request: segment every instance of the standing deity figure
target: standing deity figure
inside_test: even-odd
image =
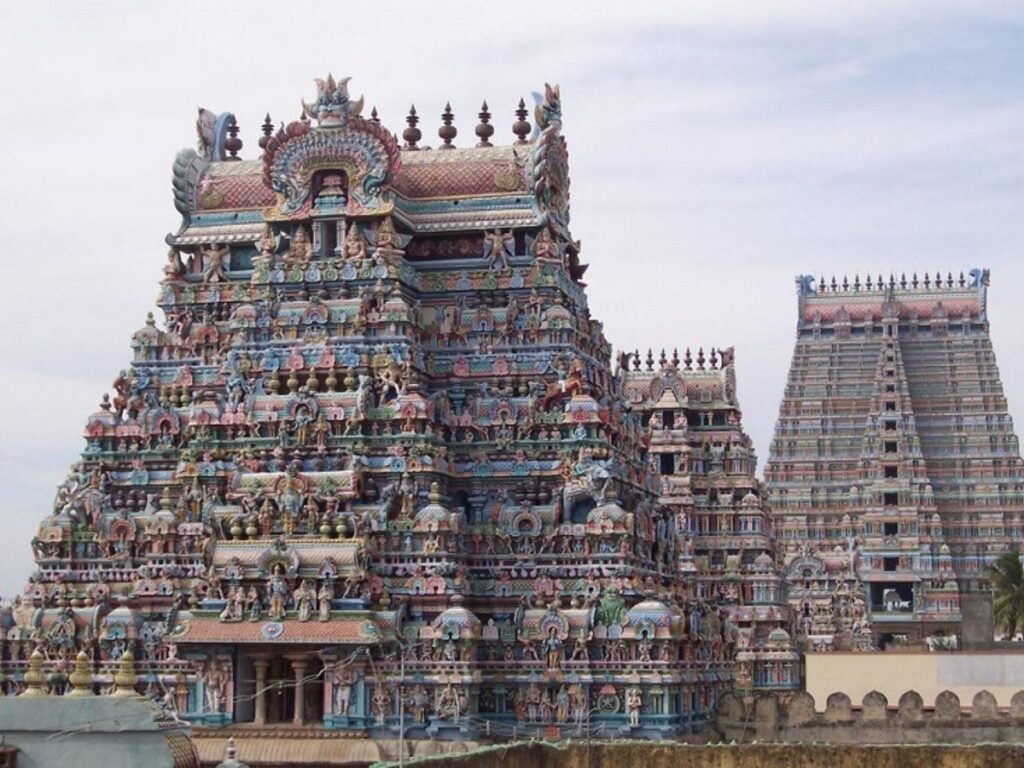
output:
[[[226,271],[230,257],[230,248],[224,244],[217,244],[208,249],[202,251],[203,277],[203,283],[218,282],[227,279]]]
[[[546,660],[547,668],[552,669],[556,669],[561,666],[562,658],[562,640],[559,638],[556,627],[550,627],[545,640]]]
[[[293,599],[296,605],[299,622],[307,622],[311,617],[313,602],[315,598],[314,592],[307,580],[302,580],[299,586],[293,593]]]
[[[262,608],[263,610],[262,600],[257,587],[254,585],[249,588],[246,597],[246,609],[249,621],[258,621],[262,616]]]
[[[415,723],[421,724],[425,723],[428,706],[428,697],[425,689],[421,684],[413,687],[408,696],[409,708]]]
[[[378,726],[384,726],[391,713],[392,707],[392,701],[390,693],[386,687],[378,684],[375,688],[371,700],[371,709]]]
[[[269,497],[265,497],[260,507],[258,518],[261,534],[265,537],[270,536],[272,532],[274,521],[274,515],[275,511],[273,503]]]
[[[222,712],[223,708],[227,686],[229,681],[228,674],[224,666],[215,660],[210,660],[200,676],[203,686],[207,712],[216,713]]]
[[[492,269],[499,271],[506,271],[510,268],[508,258],[515,255],[515,239],[511,232],[503,232],[500,228],[486,233],[484,237],[484,258],[487,259]]]
[[[559,723],[563,723],[568,722],[571,703],[570,697],[566,687],[562,685],[555,696],[555,720]]]
[[[290,595],[288,586],[283,576],[283,569],[279,564],[274,567],[274,571],[268,582],[267,590],[269,598],[268,618],[274,621],[281,621],[285,616]]]
[[[325,622],[330,620],[332,603],[334,596],[334,589],[333,582],[329,579],[325,579],[317,594],[318,606],[318,617],[320,622]]]
[[[626,693],[626,707],[629,717],[631,727],[638,727],[640,723],[640,715],[643,703],[642,694],[641,689],[633,687],[628,689]]]
[[[347,715],[350,706],[352,686],[352,674],[350,670],[343,667],[335,668],[331,679],[333,696],[333,713],[337,715]]]

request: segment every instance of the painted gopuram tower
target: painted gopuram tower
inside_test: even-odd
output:
[[[1021,537],[1024,518],[1024,470],[990,341],[986,302],[989,272],[975,269],[970,275],[831,281],[800,278],[797,341],[766,471],[766,487],[800,636],[812,648],[869,648],[904,641],[949,644],[985,632],[986,566]]]
[[[750,439],[743,429],[736,389],[735,358],[733,349],[711,350],[707,357],[701,348],[695,357],[688,348],[681,359],[675,351],[669,360],[663,350],[657,363],[649,350],[643,363],[638,352],[620,359],[626,399],[641,416],[652,471],[660,475],[660,503],[674,512],[677,528],[686,536],[679,552],[680,570],[691,576],[696,600],[718,611],[736,651],[736,688],[746,692],[796,689],[800,684],[800,659],[792,641],[792,612],[787,601],[781,572],[775,561],[775,543],[761,485],[755,477],[756,456]]]
[[[174,162],[174,202],[183,219],[169,246],[158,302],[166,323],[150,318],[131,340],[135,356],[85,427],[86,446],[33,541],[38,568],[7,622],[3,667],[8,686],[21,686],[32,654],[59,691],[69,658],[84,649],[98,689],[108,684],[119,661],[134,655],[138,686],[195,723],[220,728],[242,723],[311,725],[380,738],[464,738],[600,725],[603,733],[654,737],[696,729],[731,682],[730,638],[703,585],[678,568],[688,558],[673,510],[659,502],[661,478],[648,467],[646,431],[622,398],[626,374],[611,373],[609,344],[588,310],[577,243],[569,233],[569,181],[558,89],[548,87],[532,127],[522,102],[515,115],[513,143],[496,147],[486,104],[470,141],[462,142],[446,107],[436,149],[425,147],[414,109],[400,141],[330,77],[299,120],[275,130],[267,117],[257,159],[239,159],[242,143],[234,115],[199,112],[200,151],[183,150]],[[749,458],[724,496],[730,500],[756,491]]]

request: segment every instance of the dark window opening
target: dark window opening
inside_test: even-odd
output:
[[[898,567],[898,557],[887,557],[889,556],[883,558],[883,570],[887,572],[895,572]]]
[[[896,412],[896,401],[886,401],[885,406],[885,410],[891,412]]]
[[[674,412],[669,410],[662,411],[662,424],[665,429],[673,429],[675,425],[675,416]]]
[[[897,427],[897,422],[894,420],[885,420],[884,427],[886,431],[896,431]]]
[[[668,453],[664,453],[659,455],[660,463],[660,473],[663,475],[672,475],[675,471],[675,454]]]
[[[885,506],[898,506],[898,492],[887,492],[883,494],[883,501]]]
[[[894,536],[898,534],[898,523],[894,522],[885,522],[884,525],[884,536]]]
[[[249,246],[232,246],[230,250],[229,271],[244,271],[253,269],[253,259],[256,254],[256,248]]]
[[[884,451],[887,453],[898,453],[898,441],[884,441]]]
[[[884,468],[884,478],[898,478],[898,465],[885,465]]]

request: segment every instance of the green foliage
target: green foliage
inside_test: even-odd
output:
[[[1014,638],[1019,632],[1024,631],[1024,570],[1018,550],[1015,548],[1003,553],[989,568],[988,576],[993,589],[994,615],[996,626],[1010,639]]]

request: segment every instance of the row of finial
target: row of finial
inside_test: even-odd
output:
[[[92,665],[89,655],[82,649],[76,656],[73,669],[67,679],[70,686],[65,696],[72,697],[90,697],[94,695],[93,687],[94,683]],[[113,676],[114,688],[111,695],[119,697],[137,696],[136,687],[138,681],[134,668],[134,655],[129,651],[125,651],[118,662],[117,670]],[[43,669],[44,657],[38,647],[29,658],[28,668],[24,676],[25,688],[19,696],[33,698],[47,695],[46,683],[47,679]]]
[[[478,116],[479,122],[475,128],[475,134],[478,138],[477,147],[492,147],[490,140],[496,130],[491,123],[492,115],[485,99],[482,104]],[[521,145],[527,143],[527,136],[532,132],[532,126],[527,119],[528,113],[524,99],[521,98],[515,111],[516,120],[512,123],[512,131],[517,138],[514,144]],[[402,148],[406,150],[419,150],[418,142],[422,139],[422,131],[417,127],[420,119],[413,104],[406,119],[407,127],[403,132],[402,137],[405,143]],[[454,149],[453,141],[457,135],[457,128],[453,125],[454,117],[450,103],[446,103],[445,108],[441,115],[442,123],[438,130],[438,135],[443,142],[439,149]]]
[[[700,346],[696,358],[692,354],[690,348],[686,348],[682,360],[680,360],[678,349],[673,349],[671,360],[667,355],[665,349],[662,349],[657,361],[660,368],[664,369],[670,367],[678,369],[681,361],[685,370],[718,370],[720,361],[724,369],[726,354],[711,347],[709,355],[705,356],[704,349]],[[642,370],[642,366],[648,371],[654,370],[655,360],[652,349],[649,348],[645,360],[642,360],[639,350],[624,354],[622,364],[624,368],[631,368],[635,371]]]
[[[935,273],[934,281],[927,271],[920,280],[916,272],[908,279],[904,272],[897,281],[894,274],[890,274],[888,281],[884,279],[883,275],[879,274],[875,282],[869,273],[864,283],[857,274],[851,283],[848,277],[844,275],[840,283],[834,275],[828,284],[823,277],[819,281],[817,289],[819,293],[832,292],[830,293],[867,290],[865,291],[893,289],[898,288],[902,290],[923,288],[928,289],[932,288],[939,289],[944,288],[965,287],[968,283],[962,270],[956,280],[950,271],[944,279],[939,271]]]
[[[514,113],[516,118],[511,127],[516,138],[515,145],[522,145],[527,143],[533,127],[527,118],[529,113],[526,107],[525,100],[521,98]],[[478,139],[477,147],[492,147],[490,140],[496,130],[491,122],[492,115],[485,99],[478,114],[479,123],[475,127],[475,134]],[[438,130],[438,135],[443,142],[438,149],[453,149],[458,130],[454,124],[454,115],[450,103],[446,103],[444,110],[441,114],[442,123]],[[404,141],[403,150],[419,150],[418,142],[422,139],[422,132],[418,127],[420,118],[413,104],[406,119],[407,126],[401,135]],[[231,161],[241,160],[238,154],[244,145],[239,135],[239,126],[235,120],[231,120],[227,126],[228,135],[224,145],[227,155],[226,160]],[[276,128],[268,112],[261,126],[262,135],[258,141],[258,146],[264,151]],[[369,120],[379,124],[380,120],[376,107],[372,107]],[[305,121],[309,119],[304,113],[299,119]]]

